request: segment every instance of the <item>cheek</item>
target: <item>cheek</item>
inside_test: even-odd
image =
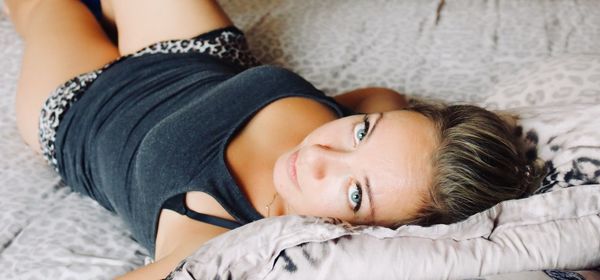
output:
[[[289,188],[289,179],[287,173],[287,163],[286,159],[287,159],[290,153],[284,153],[277,159],[274,165],[273,170],[273,181],[275,189],[281,196],[288,196],[290,191]]]
[[[303,189],[303,193],[293,193],[286,202],[294,209],[297,214],[304,215],[326,217],[331,217],[342,218],[344,203],[343,197],[340,194],[336,189],[323,189],[319,187],[308,187]]]

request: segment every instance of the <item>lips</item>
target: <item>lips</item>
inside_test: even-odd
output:
[[[298,156],[298,151],[295,151],[295,152],[291,154],[288,160],[288,174],[291,180],[300,191],[300,187],[298,182],[297,175],[296,163]]]

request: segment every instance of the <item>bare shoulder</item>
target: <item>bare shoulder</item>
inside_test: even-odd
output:
[[[284,116],[288,118],[294,118],[296,115],[300,119],[310,122],[314,121],[318,122],[327,121],[337,118],[335,111],[327,105],[316,100],[303,97],[287,97],[275,101],[264,110],[268,114],[272,114]]]
[[[267,144],[266,139],[277,139],[276,143],[267,143],[270,145],[278,145],[277,143],[294,146],[313,130],[322,125],[338,118],[338,116],[332,108],[325,104],[315,100],[303,97],[287,97],[278,100],[272,103],[258,112],[252,120],[247,125],[248,132],[254,136],[248,137],[253,139],[252,143],[261,144],[259,143]],[[271,135],[264,135],[268,133]],[[264,136],[271,136],[266,138]]]
[[[407,107],[408,103],[404,95],[393,90],[386,88],[373,87],[371,88],[362,88],[351,91],[335,96],[334,99],[339,103],[346,107],[358,112],[366,113],[381,112],[402,109]]]

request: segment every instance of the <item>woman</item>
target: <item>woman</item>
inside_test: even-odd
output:
[[[510,126],[494,113],[472,106],[415,105],[408,108],[403,96],[391,90],[380,88],[361,89],[330,98],[290,71],[275,66],[259,66],[246,47],[244,37],[214,0],[102,1],[102,18],[117,29],[118,45],[113,44],[85,5],[75,0],[5,0],[15,27],[26,42],[17,96],[17,120],[20,133],[29,147],[42,154],[72,188],[93,198],[106,208],[118,214],[129,226],[135,238],[148,249],[156,262],[128,274],[122,278],[154,278],[166,276],[179,262],[207,240],[238,226],[266,217],[295,214],[336,217],[357,224],[372,224],[393,227],[406,223],[424,224],[455,222],[504,200],[523,196],[531,186],[536,170],[520,152]]]

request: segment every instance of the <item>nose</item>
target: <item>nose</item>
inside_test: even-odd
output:
[[[315,144],[305,148],[305,152],[301,154],[301,161],[306,167],[310,176],[317,181],[327,177],[343,173],[348,167],[348,157],[346,152],[341,150],[337,150],[325,145]]]

